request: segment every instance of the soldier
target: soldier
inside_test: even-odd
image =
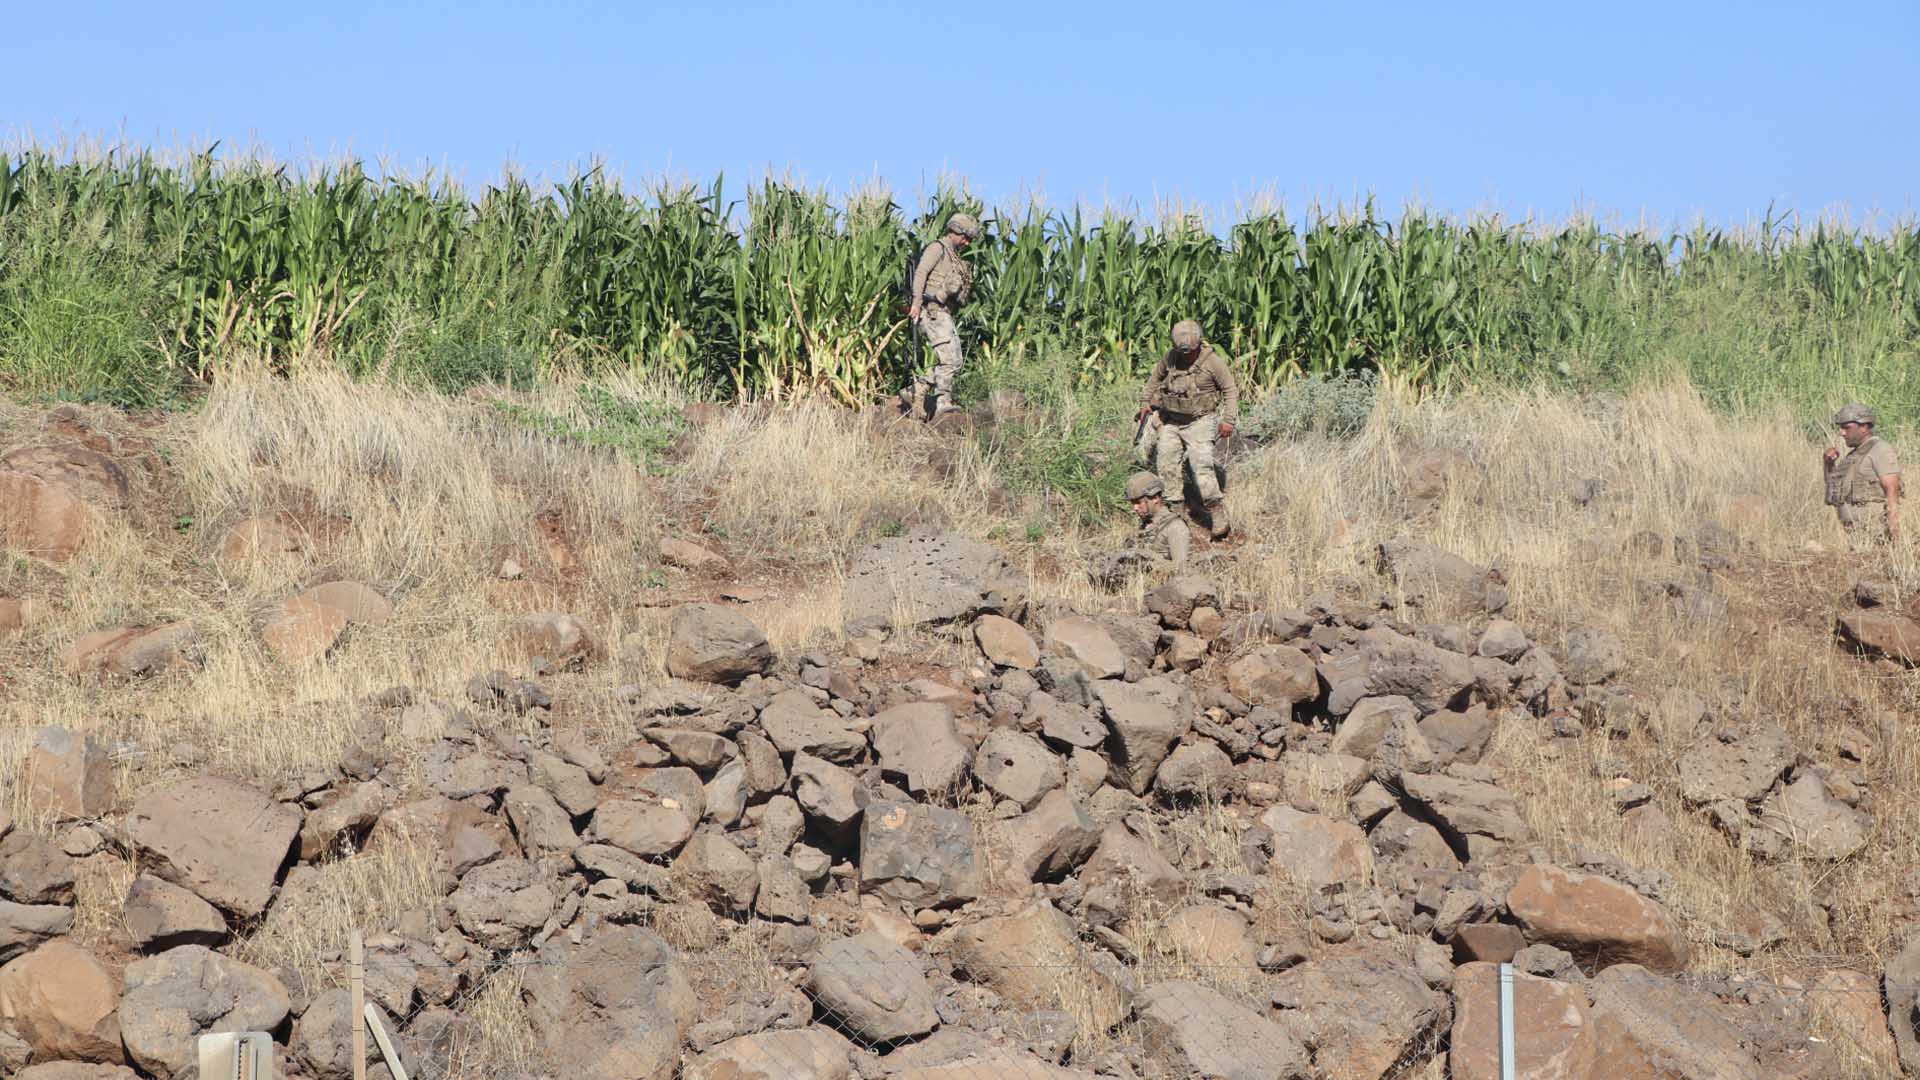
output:
[[[1189,560],[1191,538],[1185,521],[1166,507],[1162,480],[1155,473],[1142,471],[1132,475],[1126,485],[1126,495],[1139,519],[1139,530],[1124,549],[1094,558],[1090,573],[1096,582],[1110,586],[1117,586],[1131,569],[1144,568],[1151,570],[1181,569]]]
[[[913,267],[908,314],[922,339],[933,348],[937,358],[931,377],[918,376],[910,390],[909,414],[930,421],[957,410],[953,402],[953,383],[965,364],[953,314],[970,299],[974,271],[961,255],[981,234],[979,221],[970,214],[955,213],[948,220],[943,237],[924,246]],[[929,390],[934,403],[928,404]]]
[[[1899,536],[1899,503],[1902,489],[1899,464],[1893,447],[1873,433],[1878,418],[1873,410],[1854,402],[1842,407],[1832,418],[1849,450],[1843,457],[1839,447],[1828,447],[1824,454],[1826,502],[1835,508],[1838,518],[1855,545]]]
[[[1157,469],[1165,489],[1168,508],[1176,514],[1184,511],[1182,463],[1191,464],[1196,488],[1209,517],[1211,537],[1223,539],[1230,530],[1214,465],[1215,438],[1231,438],[1237,422],[1238,388],[1225,362],[1204,341],[1199,323],[1185,319],[1172,328],[1173,348],[1157,363],[1145,386],[1145,401],[1138,416],[1144,419],[1150,411],[1157,413],[1161,426],[1155,452]]]

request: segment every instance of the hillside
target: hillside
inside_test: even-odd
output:
[[[1130,527],[1110,498],[1125,434],[1064,399],[1002,391],[935,431],[873,408],[712,404],[620,377],[446,394],[320,374],[223,381],[177,412],[0,403],[0,488],[9,554],[0,578],[0,989],[0,1073],[30,1077],[190,1077],[189,1036],[236,1025],[274,1031],[283,1076],[348,1076],[347,935],[366,935],[368,998],[384,1010],[413,1076],[1228,1077],[1496,1077],[1493,960],[1520,967],[1522,1076],[1867,1077],[1919,1069],[1920,767],[1910,669],[1840,646],[1833,627],[1863,600],[1896,612],[1919,577],[1910,547],[1850,555],[1821,497],[1807,416],[1715,411],[1684,387],[1582,397],[1542,390],[1376,399],[1350,431],[1279,430],[1232,451],[1228,500],[1239,530],[1180,577],[1095,589],[1084,563]]]

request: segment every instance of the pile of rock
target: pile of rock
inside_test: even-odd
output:
[[[1199,576],[1174,579],[1150,592],[1144,614],[1036,610],[1004,560],[953,538],[910,539],[861,556],[871,568],[906,559],[931,600],[887,603],[887,621],[962,629],[977,657],[937,677],[892,680],[876,601],[849,601],[859,632],[845,655],[775,656],[761,630],[734,608],[690,603],[671,615],[663,681],[616,695],[639,737],[609,748],[550,722],[544,687],[498,673],[473,680],[464,703],[393,698],[336,768],[287,779],[274,790],[205,775],[146,790],[118,817],[100,749],[63,732],[43,732],[29,774],[34,806],[84,826],[0,844],[0,1003],[0,1070],[68,1059],[180,1078],[195,1034],[258,1027],[284,1039],[289,1074],[331,1080],[349,1074],[344,997],[220,953],[233,927],[256,924],[346,852],[405,851],[435,877],[441,901],[390,926],[367,927],[379,977],[368,985],[423,1077],[472,1023],[454,1005],[497,964],[517,964],[531,1026],[556,1070],[594,1077],[785,1075],[956,1078],[992,1074],[1380,1078],[1445,1057],[1454,1076],[1493,1076],[1493,962],[1524,970],[1522,1038],[1546,1075],[1756,1076],[1808,1072],[1810,1044],[1778,1037],[1808,1018],[1745,987],[1681,981],[1690,951],[1654,877],[1604,858],[1557,865],[1536,842],[1524,803],[1483,759],[1504,724],[1579,730],[1632,724],[1639,698],[1617,684],[1625,652],[1607,633],[1580,629],[1552,649],[1512,623],[1408,624],[1390,607],[1320,602],[1300,611],[1247,611]],[[1774,732],[1706,740],[1679,764],[1688,798],[1714,810],[1738,805],[1752,831],[1831,810],[1833,778],[1799,766]],[[784,989],[719,1005],[699,998],[703,957],[676,954],[649,928],[674,910],[705,909],[757,925]],[[118,979],[72,945],[73,857],[61,846],[82,828],[140,866],[123,914],[135,959]],[[1191,808],[1233,823],[1224,846],[1164,828]],[[1852,834],[1820,823],[1803,841],[1830,854]],[[542,651],[566,654],[572,626],[540,630]],[[37,1007],[34,995],[71,994],[85,1006]]]

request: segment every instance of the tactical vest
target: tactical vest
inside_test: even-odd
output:
[[[1827,475],[1827,503],[1834,506],[1882,503],[1886,501],[1885,492],[1869,460],[1869,453],[1881,441],[1875,436],[1866,440],[1842,458]]]
[[[1195,417],[1214,412],[1220,405],[1224,394],[1216,387],[1208,390],[1202,371],[1202,358],[1197,356],[1193,363],[1182,369],[1169,366],[1169,375],[1157,393],[1156,406],[1166,412]]]

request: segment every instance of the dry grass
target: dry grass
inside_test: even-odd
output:
[[[115,746],[128,797],[182,767],[208,766],[266,780],[336,758],[361,724],[353,700],[396,683],[445,698],[474,672],[518,662],[501,644],[510,621],[529,610],[569,610],[587,620],[608,644],[608,662],[552,681],[578,722],[614,740],[628,733],[606,692],[620,683],[658,678],[670,605],[714,596],[717,582],[659,565],[658,539],[682,535],[718,549],[773,596],[745,606],[783,652],[835,643],[845,558],[872,537],[922,524],[947,525],[1002,544],[1033,573],[1040,603],[1122,608],[1137,602],[1140,581],[1119,597],[1095,592],[1081,571],[1085,555],[1132,528],[1123,516],[1101,531],[1053,521],[1039,541],[1022,541],[1029,510],[993,496],[999,480],[979,451],[911,428],[873,429],[859,416],[808,406],[730,410],[684,431],[672,470],[653,476],[613,451],[542,432],[485,395],[451,399],[319,376],[291,381],[226,381],[195,411],[148,421],[88,407],[85,422],[114,438],[152,440],[155,468],[135,472],[136,511],[110,522],[96,545],[59,567],[14,557],[0,563],[0,594],[42,598],[49,612],[31,633],[0,641],[0,775],[17,775],[32,727],[61,722]],[[1241,536],[1211,570],[1229,595],[1256,605],[1296,605],[1325,590],[1377,590],[1369,563],[1379,540],[1412,535],[1506,570],[1514,619],[1552,648],[1576,625],[1610,628],[1630,645],[1629,683],[1651,704],[1676,687],[1700,696],[1717,720],[1779,722],[1814,760],[1831,763],[1835,730],[1857,726],[1875,749],[1865,767],[1876,832],[1867,848],[1838,865],[1756,865],[1678,800],[1671,761],[1698,733],[1659,707],[1626,738],[1554,739],[1530,724],[1505,724],[1489,756],[1524,798],[1532,826],[1555,857],[1596,849],[1671,879],[1670,902],[1700,946],[1741,913],[1761,906],[1789,922],[1795,944],[1776,963],[1825,952],[1871,961],[1893,933],[1901,877],[1920,863],[1920,799],[1909,791],[1920,745],[1906,735],[1920,680],[1869,666],[1834,649],[1827,634],[1839,592],[1863,569],[1920,587],[1914,549],[1848,556],[1820,499],[1815,446],[1791,415],[1717,416],[1685,388],[1650,388],[1619,399],[1584,401],[1537,391],[1412,402],[1383,398],[1368,428],[1344,443],[1307,439],[1235,463],[1229,499]],[[396,601],[392,622],[353,630],[323,663],[287,666],[260,647],[259,614],[303,587],[340,577],[369,582]],[[205,667],[126,688],[67,678],[59,653],[80,634],[107,626],[191,619],[204,637]],[[1681,562],[1623,554],[1633,533],[1691,536],[1707,521],[1736,527],[1743,547],[1715,580],[1733,615],[1723,627],[1690,624],[1644,586],[1693,578]],[[238,564],[217,557],[224,530],[244,517],[293,514],[316,538],[307,554]],[[318,926],[334,926],[356,902],[402,903],[402,880],[358,857],[333,866]],[[1594,765],[1622,761],[1675,823],[1655,836],[1631,835],[1612,811]],[[1409,461],[1428,450],[1456,451],[1466,463],[1426,515],[1412,519],[1401,490]],[[38,411],[0,402],[0,448],[62,437]],[[1232,862],[1233,828],[1199,814],[1178,846]],[[554,383],[512,403],[585,423],[574,386]],[[248,948],[289,959],[313,943],[270,920]],[[672,391],[624,381],[604,388],[619,400],[681,408]],[[499,582],[494,570],[509,555],[527,569],[523,581]],[[1583,508],[1570,492],[1590,479],[1605,492]],[[16,784],[0,805],[32,823]],[[1708,967],[1736,962],[1708,946]]]

